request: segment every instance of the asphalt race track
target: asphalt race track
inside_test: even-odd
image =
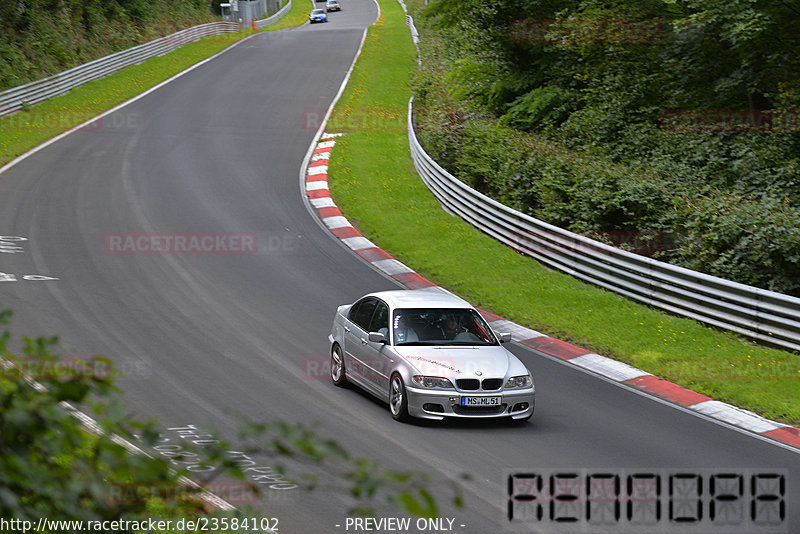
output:
[[[12,332],[19,335],[59,335],[65,356],[84,357],[100,354],[112,358],[127,375],[119,383],[132,416],[158,419],[168,438],[176,436],[165,429],[193,425],[235,438],[236,412],[262,421],[276,418],[313,424],[348,447],[356,455],[375,459],[390,467],[420,470],[447,477],[469,472],[473,479],[464,485],[466,509],[454,511],[445,506],[443,516],[454,518],[453,531],[474,534],[500,532],[505,526],[506,489],[503,470],[567,469],[736,470],[786,470],[788,515],[783,532],[800,532],[800,456],[792,450],[706,420],[565,365],[518,344],[511,348],[535,374],[538,407],[529,425],[515,426],[502,423],[399,424],[392,420],[387,407],[358,392],[334,388],[324,372],[313,372],[329,358],[327,337],[336,305],[352,301],[367,292],[397,287],[326,233],[305,207],[299,185],[300,167],[322,116],[336,94],[360,44],[364,28],[377,18],[377,8],[371,0],[344,0],[342,12],[328,14],[331,22],[259,35],[103,119],[102,126],[73,133],[0,174],[0,235],[27,237],[21,254],[0,254],[0,271],[17,277],[0,285],[0,307],[15,310]],[[280,533],[345,533],[345,509],[352,502],[335,491],[266,490],[264,507],[279,520]],[[109,237],[145,233],[184,234],[197,233],[240,233],[258,238],[254,253],[121,254]],[[551,532],[554,524],[545,522],[534,531]],[[24,279],[25,274],[47,276],[58,280]],[[665,532],[690,532],[679,525]],[[725,532],[762,532],[750,529]]]

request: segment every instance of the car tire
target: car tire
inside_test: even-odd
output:
[[[401,376],[395,373],[390,380],[389,405],[392,416],[396,421],[407,422],[410,418],[408,411],[408,400],[404,384]]]
[[[535,412],[535,401],[534,404],[534,409],[531,413],[531,414],[526,417],[517,419],[510,417],[508,419],[511,424],[516,426],[517,425],[521,426],[529,422]]]
[[[330,374],[333,384],[339,387],[345,387],[347,383],[344,358],[341,348],[338,344],[334,344],[331,350],[331,363]]]
[[[530,420],[532,416],[527,416],[529,417],[519,418],[514,418],[510,417],[507,419],[508,423],[512,426],[522,426],[528,423]]]

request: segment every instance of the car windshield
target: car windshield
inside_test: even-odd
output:
[[[396,309],[394,313],[392,325],[395,345],[426,345],[430,346],[453,345],[477,346],[482,345],[496,345],[497,341],[483,318],[474,309]]]
[[[312,15],[315,15],[324,14],[324,11],[321,9],[316,9],[312,11]]]

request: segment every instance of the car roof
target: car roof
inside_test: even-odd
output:
[[[424,307],[447,308],[473,308],[468,302],[450,293],[444,292],[440,290],[420,289],[421,290],[393,290],[370,293],[368,296],[373,296],[381,299],[393,308],[420,308]]]

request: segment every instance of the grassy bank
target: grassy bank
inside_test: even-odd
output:
[[[280,20],[265,29],[267,31],[273,31],[287,28],[300,26],[307,21],[313,2],[310,0],[292,0],[292,6],[287,14],[283,16]]]
[[[128,67],[102,79],[91,82],[72,90],[65,95],[53,98],[10,116],[0,117],[0,166],[37,145],[137,95],[218,52],[253,33],[252,29],[248,28],[240,32],[207,37],[196,42],[190,43],[166,55],[149,59],[141,64]],[[281,20],[265,29],[270,31],[302,25],[306,20],[310,9],[308,0],[295,0],[289,12]]]
[[[610,356],[715,398],[794,424],[800,423],[800,356],[755,346],[731,334],[713,330],[691,320],[672,317],[541,267],[537,262],[518,254],[444,212],[418,177],[411,162],[405,130],[405,117],[410,90],[409,77],[415,67],[416,55],[400,6],[393,0],[381,0],[381,19],[371,28],[349,84],[326,130],[347,133],[335,147],[329,170],[332,194],[340,208],[365,235],[426,277],[482,307],[536,329]]]
[[[66,94],[32,106],[28,110],[0,118],[0,165],[5,164],[16,156],[53,137],[137,95],[199,62],[217,53],[239,40],[251,34],[252,29],[241,32],[211,36],[184,46],[166,55],[149,59],[141,64],[128,67],[102,79],[93,81],[72,90]]]

